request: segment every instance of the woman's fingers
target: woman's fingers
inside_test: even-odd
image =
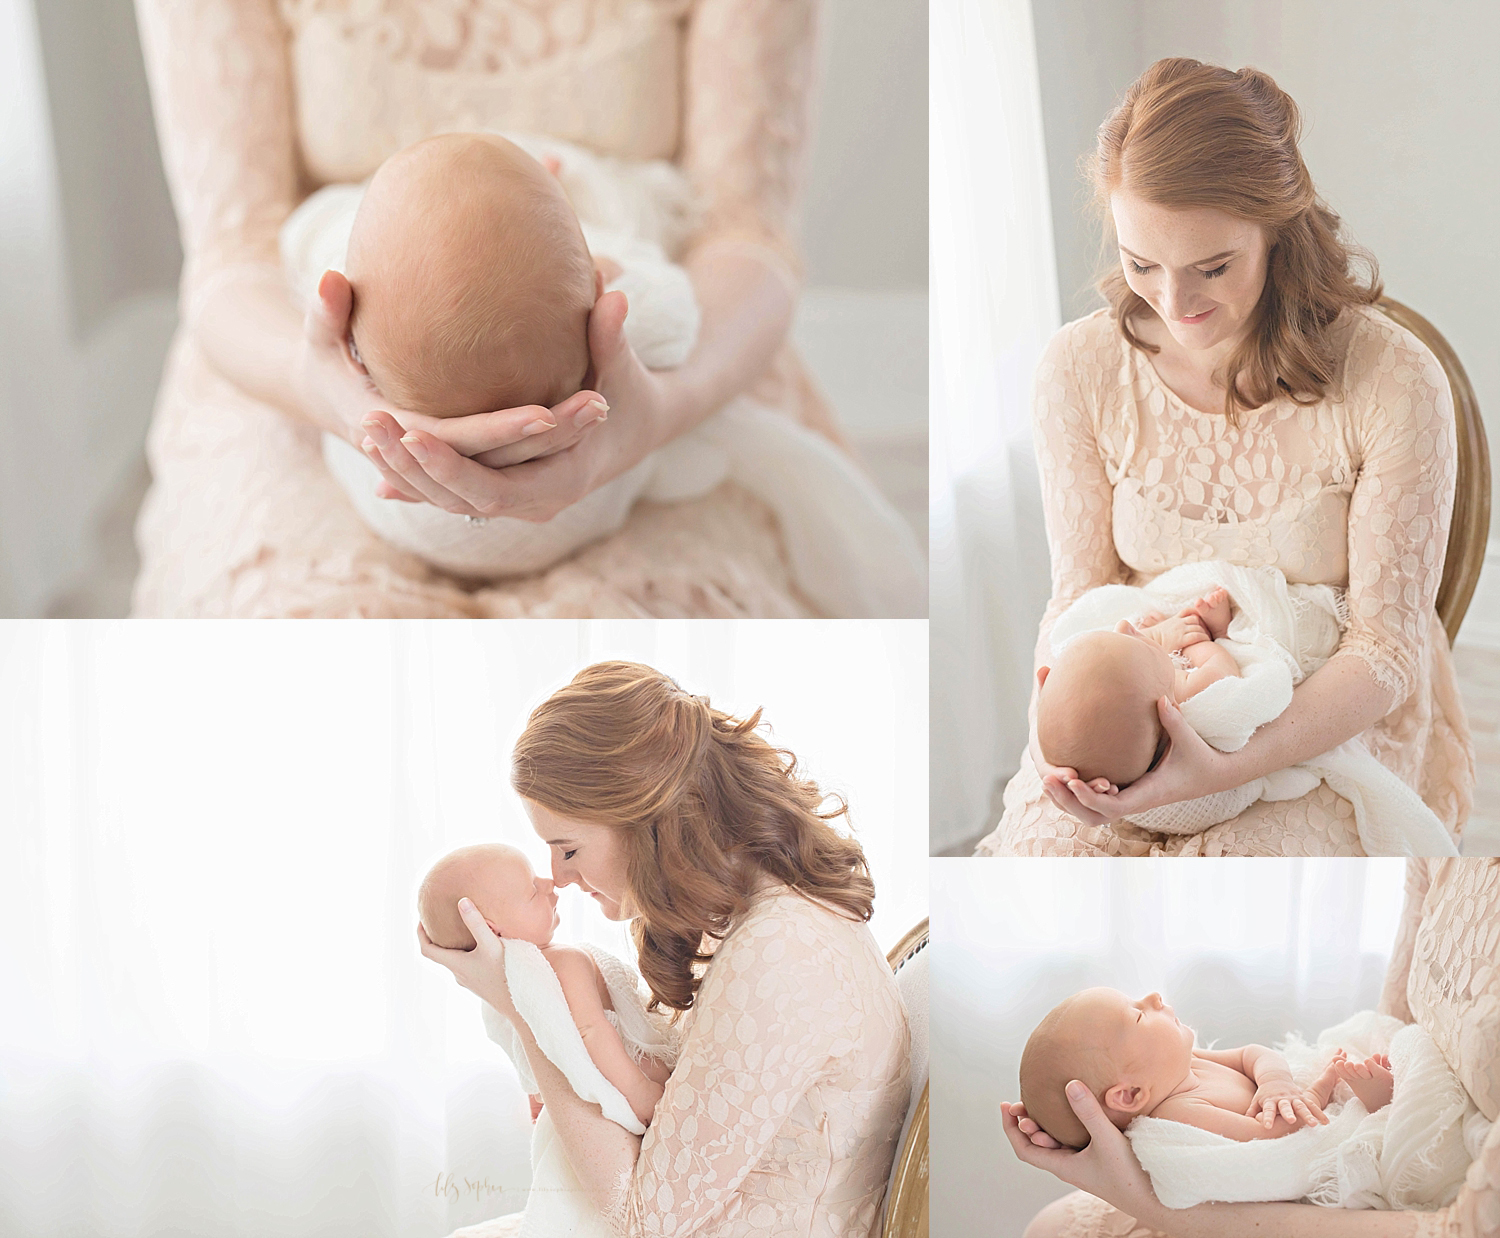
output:
[[[609,409],[602,397],[594,396],[573,411],[552,414],[557,418],[554,427],[534,434],[517,443],[497,447],[470,456],[478,463],[490,468],[501,468],[554,454],[570,447],[595,425],[607,419]]]
[[[387,413],[377,412],[369,415],[362,424],[367,436],[361,444],[361,451],[381,473],[382,481],[376,488],[377,497],[397,499],[412,502],[426,502],[425,498],[411,486],[387,464],[378,444],[377,435],[388,443],[400,434],[399,427]]]
[[[398,437],[385,428],[375,425],[373,417],[366,419],[365,423],[390,472],[408,489],[417,493],[421,499],[453,514],[470,515],[486,514],[452,491],[428,471],[426,465],[433,460],[457,459],[481,472],[485,470],[460,456],[451,448],[420,431],[412,430]]]
[[[530,448],[532,455],[559,449],[575,439],[579,431],[600,418],[600,410],[589,406],[600,405],[607,414],[607,401],[596,391],[582,390],[550,409],[536,405],[449,418],[413,417],[407,427],[421,430],[446,443],[460,454],[474,458],[488,451],[518,447]]]
[[[496,936],[476,906],[471,900],[466,897],[460,899],[457,906],[460,917],[465,925],[473,935],[477,943]]]
[[[594,384],[602,385],[603,377],[614,365],[623,361],[629,352],[629,346],[624,334],[624,325],[628,312],[628,299],[622,291],[614,290],[605,293],[597,300],[590,314],[588,326],[588,340]]]

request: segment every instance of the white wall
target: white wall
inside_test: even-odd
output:
[[[1236,3],[1177,0],[1034,0],[1063,317],[1074,318],[1099,303],[1086,288],[1098,253],[1097,233],[1080,218],[1081,187],[1077,167],[1107,109],[1139,72],[1161,56],[1186,55],[1238,68],[1249,63],[1266,71],[1297,101],[1307,123],[1302,151],[1318,187],[1352,232],[1379,259],[1388,292],[1431,319],[1455,347],[1474,385],[1492,442],[1500,436],[1500,307],[1491,290],[1500,279],[1500,246],[1494,233],[1500,190],[1500,7],[1487,0],[1452,0],[1436,5],[1415,0],[1240,0]]]

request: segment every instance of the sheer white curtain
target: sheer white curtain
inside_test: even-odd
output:
[[[1059,1180],[1016,1161],[1000,1129],[998,1102],[1018,1099],[1017,1067],[1024,1043],[1043,1015],[1066,996],[1088,986],[1107,985],[1137,996],[1160,990],[1203,1045],[1273,1044],[1294,1031],[1310,1036],[1377,1002],[1402,909],[1404,860],[1219,859],[1214,861],[1030,859],[976,862],[932,861],[933,948],[931,1001],[934,1109],[945,1116],[933,1129],[933,1231],[1019,1238],[1035,1210],[1068,1190]]]
[[[1048,562],[1029,427],[1029,395],[1035,362],[1059,320],[1034,41],[1029,0],[935,0],[931,7],[930,137],[932,306],[930,363],[933,735],[933,851],[940,851],[983,831],[995,784],[1013,772],[1026,739],[1025,710],[1037,624],[1049,593]]]
[[[263,624],[17,623],[0,627],[0,1233],[56,1235],[433,1235],[520,1206],[529,1177],[527,1106],[504,1056],[483,1037],[476,1000],[416,953],[414,889],[431,860],[466,841],[506,840],[547,861],[508,784],[508,754],[529,710],[582,666],[608,656],[647,661],[734,712],[763,706],[777,741],[798,754],[823,787],[846,794],[878,886],[875,935],[886,948],[925,913],[926,675],[923,623],[690,623]],[[623,931],[575,891],[563,891],[560,938],[629,951]]]

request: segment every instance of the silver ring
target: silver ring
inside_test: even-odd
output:
[[[488,523],[489,517],[470,515],[465,515],[464,518],[467,524],[474,526],[480,526]]]

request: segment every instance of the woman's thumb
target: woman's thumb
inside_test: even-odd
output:
[[[326,270],[318,283],[317,295],[308,308],[306,327],[307,335],[314,343],[337,346],[342,343],[348,331],[349,319],[352,312],[353,292],[348,280],[340,271]]]
[[[601,374],[627,347],[624,331],[624,325],[628,312],[628,298],[618,289],[607,292],[597,300],[589,316],[588,331],[589,349],[594,371]]]
[[[1089,1132],[1091,1140],[1105,1130],[1113,1128],[1113,1124],[1092,1092],[1082,1081],[1074,1080],[1068,1083],[1065,1090],[1070,1107]]]

